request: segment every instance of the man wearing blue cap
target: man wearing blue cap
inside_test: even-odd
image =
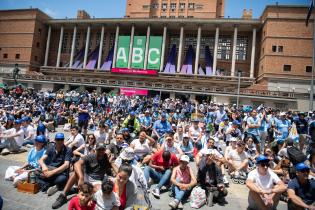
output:
[[[310,167],[304,163],[300,163],[295,166],[296,172],[296,177],[288,182],[288,189],[287,191],[289,199],[288,206],[288,210],[302,210],[306,209],[311,210],[315,210],[315,180],[311,179],[308,178],[310,171]]]
[[[284,184],[280,179],[269,167],[269,159],[263,155],[259,155],[256,159],[257,168],[249,173],[246,182],[246,184],[249,189],[248,201],[250,209],[265,210],[270,209],[276,209],[277,206],[280,199],[280,195],[286,190],[286,186]]]
[[[130,133],[134,133],[134,135],[137,135],[140,131],[140,123],[138,119],[137,120],[136,115],[134,111],[131,111],[129,115],[124,121],[122,127],[124,128],[128,128],[128,129]]]
[[[5,148],[2,150],[1,155],[7,155],[11,153],[9,152],[19,152],[21,147],[23,143],[24,137],[24,132],[22,128],[21,127],[21,120],[15,120],[14,124],[14,128],[8,130],[4,132],[5,133],[0,135],[0,139],[6,139],[4,144]]]
[[[161,138],[165,133],[172,131],[171,124],[167,121],[166,117],[167,118],[165,113],[162,113],[161,115],[161,119],[156,121],[153,126],[153,134],[157,136],[159,137],[157,138]]]

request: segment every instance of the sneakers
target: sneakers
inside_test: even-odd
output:
[[[179,205],[179,201],[176,199],[175,199],[169,203],[169,206],[173,209],[177,209],[178,205]]]
[[[226,176],[224,174],[223,179],[223,181],[226,186],[227,184],[228,186],[229,182]]]
[[[53,186],[48,188],[47,193],[48,196],[50,196],[54,194],[58,191],[58,189],[57,185],[55,185]]]
[[[1,155],[9,155],[10,153],[10,151],[6,148],[4,148],[1,153]]]
[[[154,188],[156,189],[153,189],[151,193],[156,197],[160,198],[160,190],[158,188]]]
[[[67,203],[67,199],[65,195],[61,193],[56,200],[52,205],[52,209],[57,209],[59,208],[66,203]]]

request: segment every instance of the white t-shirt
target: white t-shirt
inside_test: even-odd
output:
[[[102,190],[100,189],[95,193],[94,197],[97,203],[96,207],[95,205],[95,210],[102,210],[107,209],[111,210],[114,206],[118,206],[118,208],[121,204],[120,205],[120,200],[116,193],[115,192],[111,192],[111,194],[107,196],[104,196]]]
[[[72,144],[73,142],[77,142],[73,145],[78,148],[79,147],[84,144],[85,144],[85,141],[82,135],[81,134],[77,134],[74,138],[74,136],[70,136],[70,137],[67,142],[67,145]]]
[[[200,150],[199,154],[201,155],[205,155],[209,149],[211,154],[212,152],[216,157],[216,158],[220,159],[224,156],[219,152],[217,151],[219,150],[213,149],[204,148]]]
[[[270,169],[268,169],[267,174],[263,176],[258,173],[258,169],[256,169],[252,171],[248,174],[248,176],[247,180],[249,180],[253,181],[256,185],[257,186],[264,190],[271,190],[274,186],[275,185],[280,181],[279,177]]]
[[[96,130],[94,133],[94,135],[96,139],[97,143],[102,143],[109,144],[109,135],[110,131],[106,132],[106,130],[104,133],[100,133],[100,130]]]
[[[29,140],[34,140],[35,138],[35,130],[33,126],[29,125],[24,129],[24,134],[26,139],[30,134],[31,136]]]
[[[135,139],[130,143],[134,145],[134,150],[135,154],[142,157],[144,155],[149,153],[151,149],[150,150],[149,141],[147,139],[143,142],[145,143],[140,143],[140,140],[139,139]]]
[[[247,157],[246,152],[243,151],[240,155],[237,151],[238,150],[231,150],[229,154],[228,155],[229,158],[233,160],[233,161],[236,166],[236,167],[240,167],[240,166],[245,159],[246,161]]]
[[[18,146],[22,146],[24,139],[24,132],[22,128],[19,130],[17,132],[15,128],[11,128],[13,129],[10,129],[4,132],[9,135],[14,134],[19,134],[18,136],[14,137],[14,139],[16,142]]]

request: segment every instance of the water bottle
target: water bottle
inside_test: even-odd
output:
[[[36,176],[34,171],[30,172],[30,182],[31,184],[35,184],[36,182]]]

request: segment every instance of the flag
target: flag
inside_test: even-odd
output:
[[[308,23],[313,10],[314,4],[314,0],[311,0],[311,3],[308,9],[308,13],[306,19],[306,26],[308,26]]]

